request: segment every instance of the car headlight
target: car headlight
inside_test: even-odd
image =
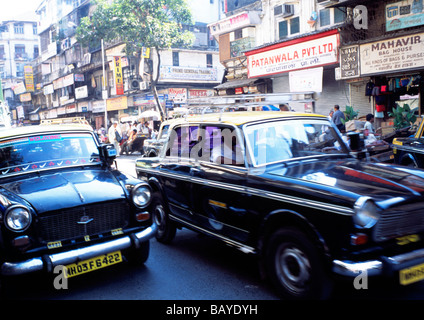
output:
[[[26,230],[29,226],[31,224],[32,218],[31,214],[27,208],[23,206],[17,205],[16,206],[12,206],[6,211],[5,218],[4,220],[7,227],[11,230],[16,232],[20,232]]]
[[[151,199],[151,190],[149,186],[145,184],[139,184],[133,188],[131,193],[132,195],[132,199],[134,203],[137,207],[143,208],[147,206],[150,203]]]
[[[360,197],[356,202],[354,206],[354,210],[355,212],[353,218],[356,227],[363,228],[370,228],[374,226],[377,222],[380,216],[380,211],[374,201],[369,197]]]

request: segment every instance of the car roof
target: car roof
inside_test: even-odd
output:
[[[319,114],[303,113],[286,111],[236,111],[234,112],[212,113],[208,113],[200,115],[194,115],[176,119],[170,122],[171,124],[179,123],[206,122],[223,123],[237,125],[243,125],[250,122],[254,122],[263,120],[274,119],[287,119],[303,117],[313,117],[326,118],[328,117]]]
[[[81,124],[68,124],[64,125],[43,125],[23,126],[14,128],[0,129],[0,139],[7,138],[13,136],[22,136],[36,134],[45,134],[62,132],[77,131],[82,131],[89,132],[94,130],[89,125]]]

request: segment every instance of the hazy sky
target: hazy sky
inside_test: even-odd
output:
[[[42,0],[0,0],[0,21],[25,19],[29,19],[29,17],[33,16],[33,19],[36,19],[35,11],[38,7],[41,4]]]

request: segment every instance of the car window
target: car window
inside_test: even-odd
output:
[[[244,156],[241,142],[237,136],[236,132],[233,127],[219,126],[211,126],[202,126],[201,135],[203,142],[200,157],[203,160],[218,164],[239,165],[244,165]]]
[[[309,119],[304,120],[289,120],[276,121],[246,126],[245,130],[245,134],[253,163],[253,165],[260,165],[302,157],[332,154],[343,154],[348,153],[348,149],[337,133],[332,125],[325,119],[321,120]]]
[[[190,151],[197,145],[199,141],[198,132],[199,128],[198,125],[183,125],[174,128],[168,132],[169,137],[168,144],[166,150],[166,157],[190,158],[194,159],[197,157]]]
[[[45,169],[79,165],[96,164],[100,162],[99,152],[93,136],[87,133],[61,133],[59,134],[53,134],[22,137],[1,141],[0,146],[0,170],[3,176],[6,175],[32,171],[45,170]]]

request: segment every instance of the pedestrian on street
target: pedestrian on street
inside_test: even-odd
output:
[[[375,132],[373,125],[374,119],[374,115],[372,114],[367,114],[366,117],[366,122],[364,126],[364,130],[368,130],[366,135],[370,134],[374,134]]]
[[[114,144],[117,154],[118,156],[120,153],[120,143],[122,139],[122,133],[119,126],[118,127],[118,122],[115,121],[110,128],[109,127],[108,134],[109,142],[113,144]]]
[[[334,123],[340,131],[345,131],[345,126],[342,121],[343,120],[345,120],[345,116],[343,112],[340,109],[339,105],[335,105],[334,108],[334,113],[332,117]]]

